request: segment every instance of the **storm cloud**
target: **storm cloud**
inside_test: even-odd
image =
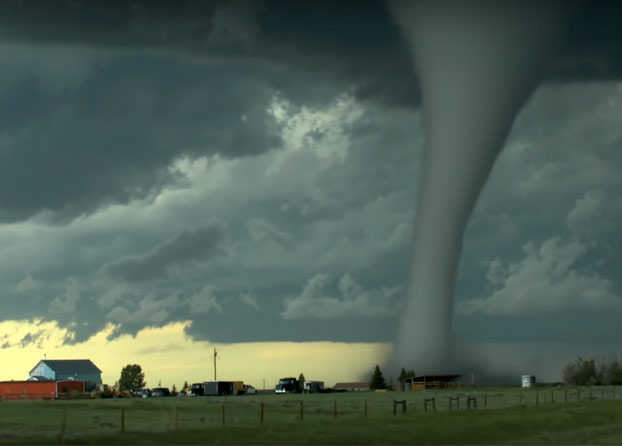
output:
[[[325,340],[353,342],[392,341],[407,273],[423,136],[418,89],[407,47],[384,2],[259,2],[52,1],[2,2],[0,10],[0,284],[3,320],[54,320],[73,333],[64,342],[83,341],[112,322],[115,336],[175,321],[191,321],[187,335],[216,342]],[[622,295],[620,279],[622,241],[619,235],[622,89],[619,80],[618,34],[605,25],[616,16],[598,1],[583,23],[574,22],[569,46],[549,70],[548,79],[522,110],[468,226],[457,286],[456,336],[471,342],[584,338],[597,343],[622,333],[607,306]],[[539,294],[550,295],[549,310],[567,309],[559,320],[522,313]],[[34,333],[22,343],[37,343]]]
[[[224,254],[223,245],[226,238],[226,227],[221,223],[214,223],[194,230],[186,230],[174,238],[154,247],[151,251],[141,256],[129,257],[104,266],[104,271],[110,275],[130,281],[137,281],[158,278],[166,275],[168,269],[172,267],[182,267],[196,263],[202,263],[220,254]]]

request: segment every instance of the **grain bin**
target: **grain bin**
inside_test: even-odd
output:
[[[530,388],[535,387],[536,378],[532,375],[523,375],[522,378],[522,388]]]

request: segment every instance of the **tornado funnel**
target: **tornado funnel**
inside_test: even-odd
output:
[[[519,0],[475,1],[441,1],[409,1],[392,3],[392,11],[411,44],[422,93],[425,142],[423,166],[415,217],[412,262],[409,279],[407,299],[400,315],[395,350],[396,365],[414,368],[417,372],[440,373],[453,366],[454,346],[455,341],[452,328],[454,288],[465,226],[498,154],[503,146],[518,111],[537,84],[546,61],[561,42],[569,11],[565,2]]]

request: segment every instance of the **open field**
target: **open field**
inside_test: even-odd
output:
[[[227,397],[105,399],[52,401],[0,401],[0,444],[47,444],[62,443],[85,444],[340,444],[499,444],[622,444],[622,386],[588,389],[540,388],[521,391],[517,388],[489,389],[466,389],[418,392],[355,393],[295,395],[266,395]],[[406,400],[406,413],[399,406],[395,416],[393,400]],[[434,398],[435,412],[428,403],[428,412],[424,411],[424,399]],[[477,409],[467,410],[468,397],[477,400]],[[459,397],[459,411],[454,400],[450,410],[450,397]]]

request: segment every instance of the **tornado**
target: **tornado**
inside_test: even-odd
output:
[[[422,96],[425,143],[422,173],[416,206],[411,265],[407,287],[407,296],[398,321],[394,353],[395,365],[427,373],[444,373],[455,367],[456,340],[452,328],[454,291],[465,226],[496,159],[502,148],[518,112],[538,83],[547,61],[562,43],[572,9],[564,1],[496,0],[446,1],[396,1],[389,6],[410,46]]]

